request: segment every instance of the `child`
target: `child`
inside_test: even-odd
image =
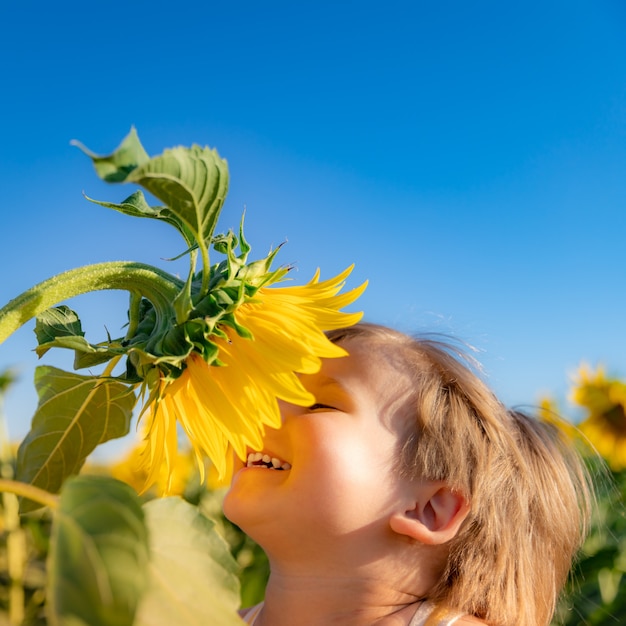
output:
[[[497,626],[542,626],[550,623],[558,596],[586,530],[591,499],[586,472],[576,453],[561,439],[555,429],[519,413],[506,410],[455,350],[436,341],[414,339],[383,327],[363,324],[329,333],[329,338],[348,350],[349,356],[326,360],[319,374],[302,376],[303,383],[314,395],[317,403],[307,408],[281,403],[282,429],[267,431],[263,451],[251,451],[247,465],[237,471],[224,503],[225,514],[266,550],[271,570],[264,603],[242,613],[245,622],[257,626],[393,626],[490,624]]]

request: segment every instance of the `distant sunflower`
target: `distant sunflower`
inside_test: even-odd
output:
[[[594,372],[588,365],[584,364],[579,368],[578,376],[571,395],[573,401],[588,410],[588,416],[579,424],[579,428],[614,470],[620,470],[626,468],[626,384],[619,380],[607,377],[603,368],[599,366]]]
[[[323,331],[356,324],[363,314],[340,312],[341,308],[350,304],[360,296],[366,284],[343,294],[339,293],[352,267],[332,279],[319,283],[319,272],[304,286],[276,287],[261,287],[254,296],[239,306],[233,314],[237,325],[246,329],[252,338],[243,337],[232,326],[224,324],[220,329],[224,336],[211,338],[218,350],[219,365],[207,363],[199,353],[193,352],[186,358],[182,372],[174,381],[163,377],[145,418],[145,436],[139,460],[139,468],[146,477],[145,488],[158,481],[164,467],[171,473],[178,449],[178,424],[189,438],[202,474],[205,455],[209,457],[221,482],[227,481],[232,471],[232,451],[245,460],[248,448],[260,449],[265,426],[278,427],[281,422],[277,399],[303,406],[311,405],[315,399],[302,385],[297,374],[317,372],[321,365],[321,359],[346,356],[345,350],[329,341]]]
[[[560,432],[569,440],[577,443],[580,439],[580,431],[575,425],[563,418],[559,412],[558,407],[555,401],[548,397],[543,397],[540,401],[538,409],[538,416],[540,420],[554,427]]]

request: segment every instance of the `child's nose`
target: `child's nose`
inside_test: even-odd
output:
[[[278,402],[279,411],[281,416],[281,423],[284,424],[287,418],[295,414],[296,406],[288,402],[279,399]]]
[[[281,423],[284,425],[286,421],[290,418],[295,417],[302,414],[306,411],[306,407],[301,406],[290,403],[279,399],[278,402],[279,410],[281,417]]]

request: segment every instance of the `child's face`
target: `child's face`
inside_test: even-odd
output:
[[[308,408],[281,403],[283,426],[280,430],[268,429],[262,452],[292,466],[286,470],[274,470],[261,466],[239,466],[224,504],[226,515],[260,543],[270,553],[290,540],[298,551],[311,547],[314,553],[340,537],[343,544],[347,538],[358,536],[370,542],[381,531],[388,533],[388,516],[399,507],[410,506],[406,481],[399,477],[395,468],[405,417],[409,386],[407,378],[390,366],[384,356],[355,344],[347,344],[350,356],[325,360],[319,374],[302,376],[302,383],[315,395],[316,404]]]

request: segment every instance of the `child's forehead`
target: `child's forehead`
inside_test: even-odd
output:
[[[394,355],[384,348],[377,349],[361,342],[345,341],[340,345],[348,351],[348,356],[322,360],[322,366],[319,373],[303,377],[303,382],[311,391],[336,390],[367,398],[379,405],[389,404],[391,397],[396,401],[406,400],[413,389],[411,376]]]
[[[347,350],[347,355],[343,357],[322,359],[322,366],[317,376],[320,383],[326,385],[339,384],[343,381],[363,381],[368,382],[372,379],[377,380],[389,373],[392,369],[384,352],[371,350],[367,346],[351,342],[342,342],[341,347]]]
[[[352,338],[338,343],[348,352],[348,357],[344,359],[326,359],[327,366],[332,368],[334,360],[338,364],[343,361],[340,367],[350,371],[353,375],[366,378],[372,376],[379,378],[385,375],[396,376],[408,375],[408,367],[402,351],[393,346],[372,339],[358,338]]]

